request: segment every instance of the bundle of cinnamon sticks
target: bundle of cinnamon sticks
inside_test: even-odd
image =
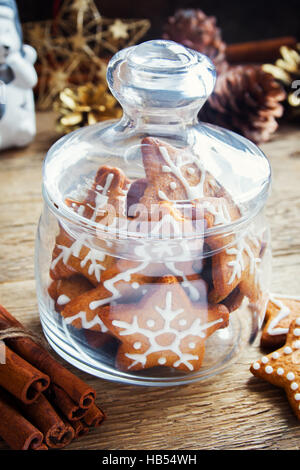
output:
[[[0,338],[4,338],[4,360],[0,361],[0,436],[13,450],[47,450],[51,448],[63,448],[73,440],[87,433],[91,427],[99,426],[104,418],[104,413],[95,405],[96,391],[65,368],[37,341],[25,330],[21,323],[12,316],[5,308],[0,305]]]

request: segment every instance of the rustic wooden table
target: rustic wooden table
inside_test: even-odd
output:
[[[77,374],[97,389],[99,403],[109,416],[103,425],[86,436],[70,445],[67,449],[141,449],[154,450],[177,449],[300,449],[300,424],[293,415],[283,391],[252,376],[249,371],[249,364],[261,355],[258,338],[255,345],[244,350],[237,362],[222,374],[204,382],[180,387],[156,389],[121,385],[97,379],[74,369]],[[37,115],[38,134],[34,142],[27,149],[4,151],[0,157],[0,302],[26,325],[35,330],[40,331],[34,279],[34,243],[37,224],[42,207],[41,186],[41,169],[45,152],[57,137],[53,129],[53,115],[45,113]],[[300,129],[294,126],[282,126],[271,141],[261,147],[270,158],[273,172],[273,190],[268,204],[267,213],[272,233],[273,255],[273,291],[290,294],[300,294],[300,191],[299,186],[300,164]],[[0,441],[0,449],[7,449],[6,445]]]

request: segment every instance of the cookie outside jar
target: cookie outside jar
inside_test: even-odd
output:
[[[239,351],[253,341],[262,324],[267,302],[271,268],[270,234],[263,214],[271,179],[269,161],[254,144],[239,135],[218,127],[198,122],[197,113],[215,86],[215,68],[206,56],[170,41],[155,40],[122,50],[113,57],[108,66],[107,79],[111,91],[123,106],[124,116],[118,121],[108,121],[78,130],[59,140],[49,151],[44,163],[43,194],[45,203],[37,234],[36,257],[37,290],[41,320],[45,335],[55,350],[70,363],[96,376],[120,382],[157,386],[181,384],[203,379],[220,372],[238,357]]]

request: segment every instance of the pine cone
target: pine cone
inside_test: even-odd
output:
[[[169,17],[168,21],[164,27],[164,31],[163,38],[175,41],[200,52],[208,56],[213,61],[219,73],[228,67],[225,58],[225,54],[226,44],[222,41],[220,29],[216,25],[216,18],[212,16],[207,16],[201,9],[178,9],[173,16]]]
[[[283,106],[279,103],[284,100],[286,95],[283,89],[269,73],[264,72],[261,66],[253,66],[249,65],[232,67],[222,74],[218,76],[214,92],[209,98],[199,113],[199,118],[203,121],[222,126],[241,134],[253,141],[257,143],[267,141],[278,126],[276,119],[282,116],[283,112]]]

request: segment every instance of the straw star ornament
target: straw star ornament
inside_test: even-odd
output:
[[[48,109],[52,106],[60,91],[70,85],[81,85],[86,82],[101,83],[105,81],[107,57],[121,49],[132,45],[139,41],[149,28],[151,23],[147,20],[127,20],[103,18],[93,0],[64,0],[56,17],[53,21],[27,23],[23,25],[25,40],[36,48],[39,59],[38,71],[39,75],[39,83],[37,89],[37,109]]]

